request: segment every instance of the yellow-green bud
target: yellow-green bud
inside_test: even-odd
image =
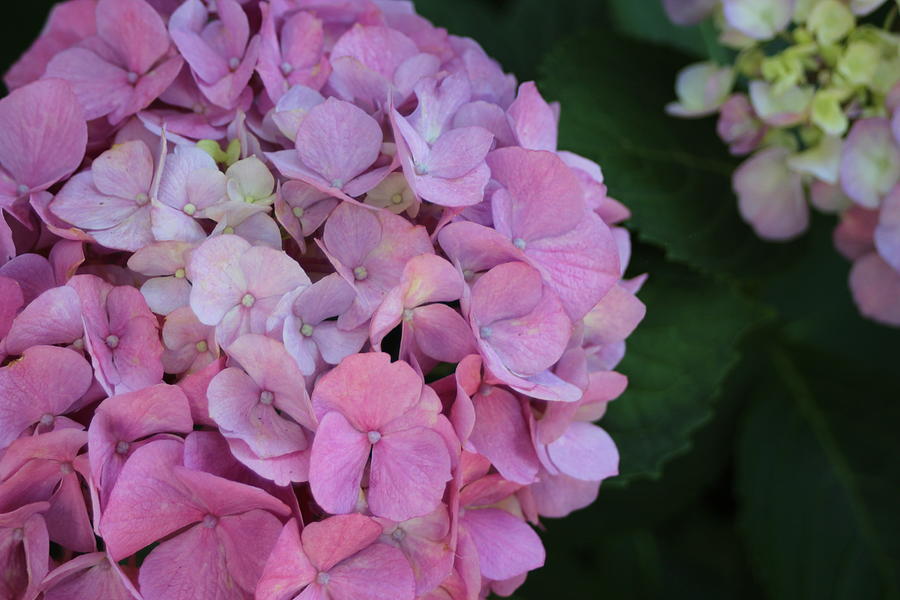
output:
[[[877,47],[865,41],[856,41],[849,44],[843,56],[838,62],[837,71],[846,81],[853,85],[862,86],[868,85],[873,79],[877,69],[880,58],[880,54]]]
[[[835,90],[826,89],[817,91],[813,99],[811,110],[811,121],[829,135],[837,136],[842,135],[847,130],[848,124],[848,120],[841,105],[841,94]]]
[[[808,18],[807,25],[811,32],[815,34],[817,42],[824,45],[832,44],[844,38],[855,26],[855,18],[849,7],[838,0],[821,0],[812,10]]]

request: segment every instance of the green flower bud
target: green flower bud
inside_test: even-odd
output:
[[[849,7],[838,0],[823,0],[814,7],[809,15],[807,24],[811,32],[815,34],[817,41],[821,44],[832,44],[842,39],[852,31],[855,26],[855,18]]]
[[[856,41],[850,43],[837,65],[837,72],[848,82],[853,85],[862,86],[868,85],[873,79],[877,70],[880,59],[880,54],[878,48],[869,42],[861,41]]]
[[[829,135],[836,136],[843,135],[846,131],[849,123],[841,105],[842,93],[832,89],[818,90],[813,99],[811,109],[811,121]]]

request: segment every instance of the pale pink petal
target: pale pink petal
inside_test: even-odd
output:
[[[538,471],[539,463],[530,440],[530,434],[521,403],[515,396],[501,388],[485,386],[483,391],[474,396],[475,416],[474,428],[469,439],[476,450],[488,459],[506,480],[523,484],[528,484],[534,481]]]
[[[334,600],[413,600],[415,596],[415,583],[412,569],[403,554],[396,548],[380,543],[376,543],[363,550],[329,570],[329,580],[326,588],[330,597]]]
[[[363,470],[369,457],[370,443],[365,434],[353,428],[344,416],[337,412],[331,411],[321,419],[313,441],[309,477],[312,493],[317,503],[330,513],[348,513],[353,511],[358,501]]]
[[[481,572],[486,578],[494,580],[505,580],[543,566],[545,558],[544,549],[538,536],[526,523],[507,512],[496,508],[469,510],[461,517],[461,523],[471,537],[478,551]]]
[[[74,171],[80,164],[84,155],[87,138],[85,119],[69,85],[63,81],[55,79],[45,79],[30,84],[14,91],[0,101],[0,162],[17,184],[35,191],[45,189]]]
[[[414,428],[385,435],[373,446],[368,498],[370,510],[376,515],[399,521],[426,514],[435,509],[443,496],[445,484],[450,478],[450,458],[444,442],[436,432],[425,428]]]

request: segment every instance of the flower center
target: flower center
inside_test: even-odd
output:
[[[192,203],[188,203],[184,205],[183,210],[184,213],[190,216],[194,215],[197,209],[197,207]]]
[[[392,532],[391,536],[394,540],[399,542],[400,541],[406,536],[405,532],[402,528],[398,527]]]
[[[62,475],[68,475],[74,472],[73,465],[69,462],[60,463],[60,471]]]
[[[414,314],[413,310],[408,308],[406,308],[403,312],[403,319],[408,322],[413,320]]]
[[[108,347],[114,349],[118,346],[120,341],[119,337],[113,334],[108,335],[105,340]]]
[[[481,327],[480,327],[479,331],[481,338],[485,339],[489,339],[492,335],[492,329],[488,326],[483,326]]]
[[[319,572],[316,578],[316,582],[320,585],[327,585],[330,580],[330,575],[326,572]]]
[[[303,217],[304,213],[304,208],[302,207],[296,206],[298,207],[293,207],[292,212],[295,217],[299,219]]]
[[[354,278],[358,281],[361,281],[366,279],[368,275],[367,269],[363,266],[359,266],[353,269]]]
[[[403,200],[403,196],[399,193],[395,193],[395,194],[391,196],[390,200],[392,204],[397,205],[401,204]]]
[[[149,201],[149,196],[143,192],[139,192],[135,197],[135,203],[141,206],[146,205]]]
[[[184,268],[177,268],[174,274],[175,278],[180,279],[181,279],[185,278],[186,274],[186,272]]]
[[[252,294],[246,293],[241,300],[241,304],[248,308],[252,307],[255,303],[255,298]]]
[[[120,455],[124,455],[129,451],[130,445],[129,441],[118,441],[116,445],[115,452]]]
[[[237,69],[240,64],[240,58],[234,56],[229,59],[228,63],[229,69],[233,71]]]
[[[336,179],[331,182],[331,186],[334,188],[339,189],[344,185],[344,182],[340,179]]]
[[[526,243],[524,239],[518,237],[513,240],[513,245],[520,250],[524,250],[526,247]]]
[[[266,390],[261,392],[259,400],[261,404],[269,406],[274,402],[274,394],[270,391]]]
[[[223,233],[228,234],[234,234],[234,227],[230,226],[226,226],[223,230]]]
[[[12,533],[12,538],[13,542],[21,542],[24,538],[24,529],[20,527],[13,530]]]
[[[128,82],[132,84],[136,83],[138,79],[138,75],[136,72],[130,71],[127,74],[127,78]]]
[[[463,276],[466,282],[467,281],[471,281],[474,276],[474,272],[473,271],[469,269],[465,269],[463,272]]]
[[[303,324],[300,329],[300,332],[303,336],[308,337],[312,336],[314,329],[313,325],[307,324]]]
[[[428,171],[427,167],[424,165],[420,163],[416,163],[414,166],[415,173],[420,176],[426,175]]]
[[[203,517],[202,524],[203,526],[209,528],[214,528],[218,523],[218,518],[212,514],[208,514]]]
[[[72,346],[78,350],[80,350],[84,348],[84,340],[83,338],[79,338],[75,340],[74,340]]]
[[[196,349],[199,353],[203,353],[208,351],[208,345],[207,341],[203,340],[199,341],[194,345]]]
[[[381,440],[382,436],[380,432],[372,430],[367,433],[367,438],[371,444],[376,444]]]
[[[48,426],[52,425],[55,419],[55,415],[48,413],[43,414],[40,419],[40,424],[44,426]]]
[[[478,391],[478,393],[482,396],[489,396],[493,391],[493,387],[487,384],[481,384]]]
[[[17,193],[21,196],[28,194],[30,190],[29,186],[28,186],[24,184],[20,184],[17,188]]]
[[[284,75],[288,75],[293,71],[293,67],[290,63],[286,62],[282,62],[280,66],[281,71]]]

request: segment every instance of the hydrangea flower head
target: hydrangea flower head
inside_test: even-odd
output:
[[[618,452],[605,430],[593,424],[627,385],[615,369],[645,308],[636,295],[645,276],[623,280],[630,252],[625,206],[608,197],[600,165],[558,147],[559,105],[544,99],[534,82],[517,83],[472,40],[453,36],[418,16],[408,2],[239,0],[71,0],[56,7],[39,39],[5,77],[13,93],[0,101],[0,563],[0,596],[70,600],[85,598],[165,600],[473,600],[492,592],[509,596],[546,557],[535,527],[542,516],[561,517],[594,501],[601,481],[618,472]],[[704,112],[726,104],[733,72],[722,68],[693,79],[683,101]],[[748,150],[765,128],[748,98],[734,105],[727,129],[735,145]],[[842,62],[846,76],[878,78],[859,66],[859,55]],[[886,195],[877,176],[859,183],[864,194]],[[820,171],[835,162],[808,155],[803,168]],[[879,232],[880,246],[892,247],[891,228]]]
[[[721,28],[720,42],[741,51],[734,65],[703,64],[686,67],[678,76],[675,89],[680,102],[665,107],[670,114],[687,117],[718,113],[717,132],[735,156],[749,155],[733,173],[732,186],[737,196],[740,215],[763,240],[790,241],[801,235],[810,226],[810,205],[823,212],[837,214],[839,222],[834,233],[836,248],[855,263],[848,283],[862,315],[883,323],[900,325],[900,302],[896,299],[900,276],[891,238],[894,203],[888,200],[900,182],[900,68],[897,57],[900,35],[863,18],[884,4],[884,0],[851,1],[719,0],[667,0],[664,4],[671,19],[677,24],[694,24],[713,14],[720,17],[714,23]],[[741,74],[747,81],[746,88],[730,93],[735,80],[716,73]]]

